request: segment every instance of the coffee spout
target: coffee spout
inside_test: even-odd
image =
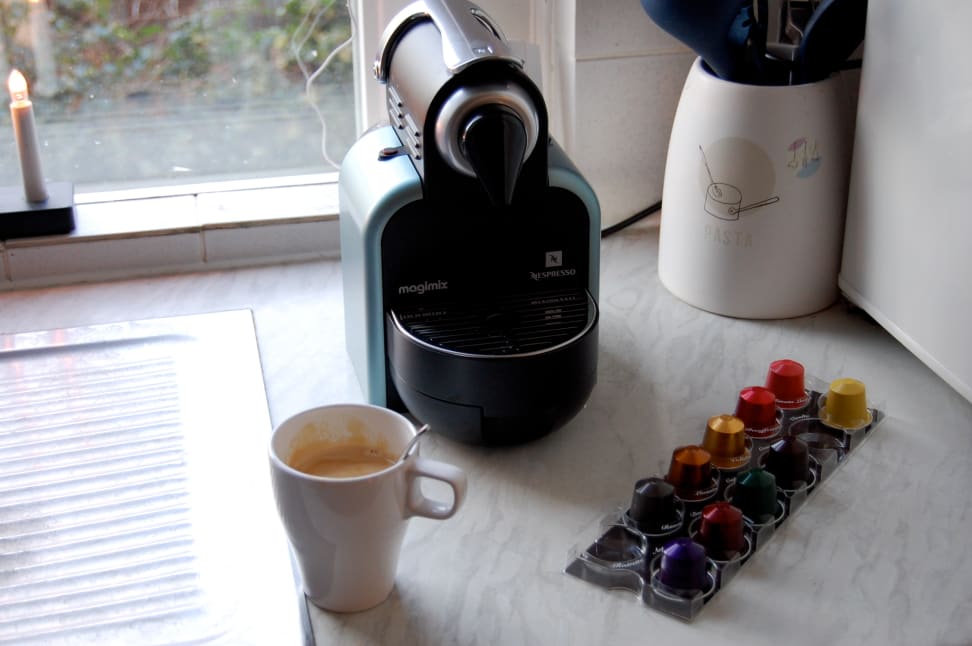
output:
[[[508,206],[512,203],[517,181],[525,159],[529,142],[525,126],[517,114],[506,106],[492,105],[476,111],[467,121],[460,140],[460,149],[494,206]]]

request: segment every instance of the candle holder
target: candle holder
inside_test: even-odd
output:
[[[75,227],[74,188],[72,182],[51,182],[45,184],[48,194],[47,199],[39,202],[28,202],[24,195],[23,186],[0,186],[0,240],[63,234],[73,231]]]

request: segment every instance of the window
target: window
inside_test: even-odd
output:
[[[192,184],[217,179],[261,178],[333,171],[356,137],[349,11],[345,0],[3,0],[0,4],[0,72],[5,83],[10,69],[19,68],[29,80],[46,178],[74,182],[79,192],[164,184]],[[16,185],[21,181],[13,135],[0,135],[0,186]],[[2,110],[0,132],[11,133],[10,117]]]
[[[46,179],[75,183],[76,229],[67,236],[0,240],[0,291],[90,281],[338,256],[337,170],[322,153],[338,164],[363,129],[387,118],[384,92],[370,73],[383,29],[410,0],[0,0],[0,80],[5,82],[12,68],[20,69],[29,80]],[[532,0],[478,0],[478,4],[506,27],[507,36],[520,41],[543,35]],[[0,187],[13,187],[21,182],[10,116],[0,108]]]

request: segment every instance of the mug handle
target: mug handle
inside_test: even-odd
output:
[[[465,473],[456,466],[439,461],[415,457],[410,462],[407,468],[408,490],[406,498],[406,505],[410,516],[420,516],[440,520],[450,518],[457,511],[464,501],[467,487],[467,479]],[[416,481],[421,477],[425,477],[441,481],[449,485],[453,491],[453,500],[451,504],[427,498],[421,492]]]

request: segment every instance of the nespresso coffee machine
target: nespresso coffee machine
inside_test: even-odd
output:
[[[408,5],[385,30],[374,70],[378,81],[386,85],[389,123],[366,132],[346,155],[340,171],[340,218],[347,346],[367,399],[372,403],[406,410],[439,433],[470,443],[507,444],[528,441],[562,426],[582,408],[596,382],[600,214],[594,191],[549,136],[545,101],[493,21],[478,7],[463,0],[425,0]]]

